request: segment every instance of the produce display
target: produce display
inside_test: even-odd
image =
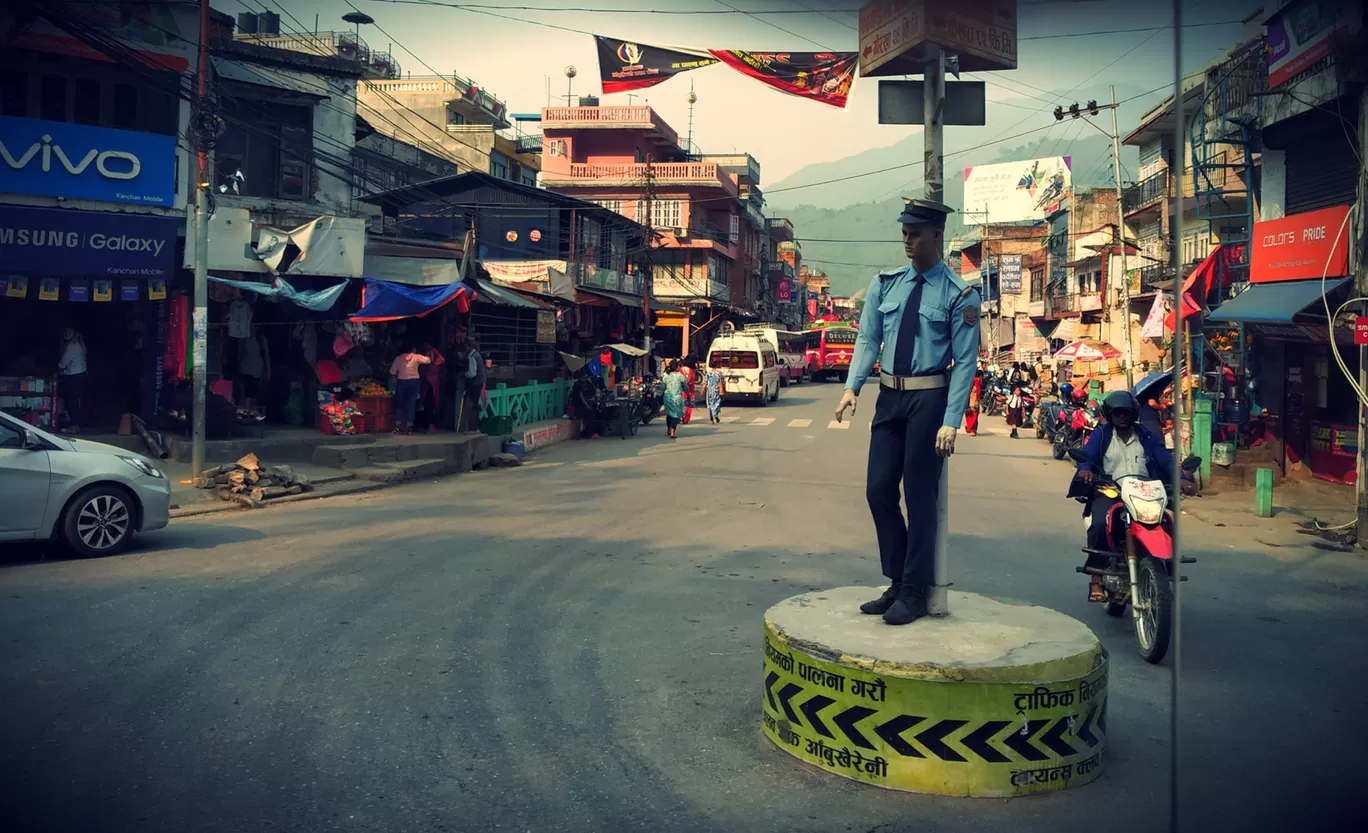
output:
[[[358,391],[358,395],[364,397],[382,397],[390,395],[388,389],[375,380],[370,378],[364,378],[356,381],[355,386]]]

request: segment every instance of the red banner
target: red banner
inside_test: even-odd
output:
[[[779,279],[777,287],[777,300],[781,303],[790,303],[792,300],[792,280],[786,277]]]
[[[815,100],[843,109],[854,80],[859,56],[857,52],[788,53],[784,52],[768,53],[733,50],[708,50],[711,54],[732,68],[785,93]]]
[[[717,63],[715,59],[704,56],[660,47],[598,36],[594,36],[596,41],[603,95],[628,92],[654,86],[680,73]]]

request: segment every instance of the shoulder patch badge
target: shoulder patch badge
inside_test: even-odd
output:
[[[963,307],[963,320],[966,325],[972,326],[978,323],[980,314],[979,306],[971,304]]]

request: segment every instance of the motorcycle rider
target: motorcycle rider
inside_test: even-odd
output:
[[[1093,478],[1100,473],[1115,481],[1128,475],[1171,482],[1173,469],[1173,459],[1162,438],[1137,422],[1139,404],[1131,391],[1119,390],[1107,394],[1102,403],[1102,423],[1094,431],[1082,450],[1087,462],[1080,462],[1069,490],[1068,497],[1086,497],[1084,512],[1090,519],[1086,545],[1093,550],[1108,551],[1113,548],[1107,538],[1107,522],[1111,509],[1120,499],[1101,496],[1092,489]],[[1090,591],[1090,600],[1105,598],[1099,577],[1094,576]]]

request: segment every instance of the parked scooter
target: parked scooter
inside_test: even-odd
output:
[[[663,407],[663,384],[652,376],[648,375],[643,378],[642,393],[639,408],[639,417],[642,425],[649,425],[651,421],[659,415]]]
[[[1125,476],[1116,480],[1095,473],[1089,497],[1076,497],[1084,506],[1084,528],[1088,527],[1092,500],[1099,496],[1121,500],[1111,510],[1107,520],[1107,549],[1082,548],[1088,559],[1076,571],[1099,579],[1103,594],[1094,600],[1104,604],[1108,615],[1120,617],[1130,605],[1139,654],[1149,663],[1160,663],[1167,653],[1173,627],[1173,531],[1174,515],[1165,482],[1134,476]],[[1194,456],[1184,460],[1181,467],[1184,476],[1200,468],[1201,459]],[[1068,455],[1077,462],[1088,462],[1081,450],[1071,449]],[[1196,563],[1196,558],[1182,557],[1181,563]]]
[[[1075,394],[1075,404],[1065,409],[1061,414],[1062,427],[1053,444],[1053,457],[1058,460],[1063,460],[1072,449],[1081,449],[1086,443],[1093,429],[1097,426],[1100,416],[1098,403],[1086,400],[1084,393],[1080,391]]]

